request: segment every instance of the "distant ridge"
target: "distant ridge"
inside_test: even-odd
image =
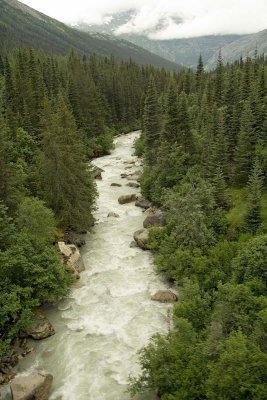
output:
[[[175,63],[158,56],[148,51],[125,40],[116,38],[110,35],[97,33],[86,33],[70,27],[33,9],[22,3],[16,0],[0,0],[0,51],[8,51],[20,46],[25,46],[42,49],[48,53],[66,55],[72,48],[81,54],[95,54],[101,57],[110,56],[112,53],[116,58],[126,60],[130,58],[137,63],[146,65],[150,64],[160,68],[163,67],[169,70],[176,70],[180,67]]]
[[[124,39],[166,59],[184,66],[185,67],[196,68],[200,53],[204,64],[210,59],[217,50],[234,41],[240,39],[244,35],[227,34],[229,35],[213,35],[187,38],[158,40],[150,39],[148,35],[158,32],[163,27],[168,25],[168,21],[164,20],[164,17],[160,20],[158,25],[151,30],[141,33],[122,33],[117,35],[117,31],[131,21],[137,14],[137,10],[131,9],[127,11],[104,15],[104,22],[100,25],[84,23],[77,24],[77,28],[85,32],[96,32],[112,34],[116,37]],[[173,21],[177,23],[182,20],[176,17],[172,17]]]
[[[248,56],[252,58],[257,50],[258,55],[263,55],[267,56],[267,29],[254,34],[247,35],[223,47],[221,51],[224,63],[231,63],[237,60],[241,57],[245,58]],[[213,70],[216,66],[218,55],[217,51],[210,59],[207,64],[206,67],[207,70]]]

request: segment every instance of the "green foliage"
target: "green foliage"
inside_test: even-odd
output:
[[[55,237],[56,227],[56,221],[52,211],[45,206],[44,202],[36,198],[25,198],[18,208],[17,217],[15,221],[17,226],[19,230],[27,235],[32,241],[43,242],[48,244],[53,242]]]
[[[135,140],[134,144],[135,154],[138,157],[142,157],[144,155],[145,147],[145,139],[143,134],[142,134]]]
[[[50,111],[50,104],[45,107],[42,122],[43,127],[41,133],[42,140],[41,142],[43,154],[41,162],[41,174],[44,190],[44,194],[50,207],[52,208],[58,218],[61,225],[65,228],[70,228],[80,232],[88,229],[92,223],[92,209],[96,195],[95,185],[89,167],[86,165],[83,146],[76,127],[75,121],[62,96],[58,100],[58,106],[47,121],[47,115]]]
[[[214,399],[225,400],[232,399],[251,399],[263,400],[266,396],[267,384],[266,376],[267,355],[261,352],[259,348],[251,343],[247,337],[239,331],[232,333],[226,341],[219,349],[219,357],[218,361],[209,365],[210,375],[207,381],[207,399]]]
[[[173,309],[173,331],[166,335],[155,337],[141,353],[140,359],[142,372],[139,378],[130,380],[132,393],[156,390],[163,400],[197,399],[266,399],[267,374],[267,294],[266,281],[267,240],[265,234],[267,225],[266,190],[266,74],[266,63],[263,58],[249,59],[224,68],[220,53],[217,68],[213,73],[205,74],[200,58],[197,73],[192,76],[189,72],[179,73],[163,90],[163,128],[153,164],[145,166],[141,182],[142,193],[168,212],[167,225],[163,228],[154,228],[149,231],[149,247],[155,254],[155,264],[159,272],[176,286],[180,297]]]
[[[239,283],[249,283],[252,289],[255,289],[258,294],[267,294],[267,269],[266,265],[267,249],[267,236],[263,235],[254,238],[244,244],[237,255],[233,260],[233,265],[235,280]]]

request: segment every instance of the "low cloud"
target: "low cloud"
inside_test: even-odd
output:
[[[102,24],[107,14],[128,10],[133,8],[137,10],[136,15],[126,24],[119,29],[117,33],[141,33],[146,34],[152,38],[159,39],[185,38],[215,34],[227,34],[234,33],[236,34],[256,32],[267,28],[267,23],[266,19],[267,11],[267,0],[261,0],[248,1],[240,0],[126,0],[112,0],[99,0],[95,2],[88,0],[65,0],[64,2],[53,0],[23,0],[23,2],[33,7],[64,22],[71,23],[83,22],[94,24]],[[182,22],[176,23],[179,18]]]

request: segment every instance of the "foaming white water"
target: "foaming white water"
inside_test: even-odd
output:
[[[125,194],[138,193],[138,189],[127,187],[128,180],[120,178],[121,173],[134,173],[141,168],[139,161],[131,155],[133,142],[140,132],[134,132],[127,135],[118,137],[115,141],[116,147],[112,154],[95,160],[95,164],[103,169],[103,180],[97,182],[99,194],[98,205],[95,215],[97,223],[87,238],[87,245],[82,249],[86,270],[81,276],[81,288],[73,290],[69,297],[60,303],[58,307],[47,311],[48,316],[56,330],[56,335],[35,345],[35,352],[23,362],[26,369],[30,364],[32,369],[43,369],[53,374],[54,380],[51,400],[128,400],[129,396],[126,391],[129,374],[139,374],[139,368],[137,351],[146,344],[151,336],[156,332],[165,333],[168,329],[168,305],[152,302],[149,295],[165,286],[153,269],[152,255],[139,249],[129,247],[135,231],[142,228],[144,216],[141,209],[135,207],[134,203],[119,205],[118,197]],[[119,214],[120,218],[106,217],[110,211]],[[110,186],[112,182],[121,183],[121,187]],[[135,164],[125,163],[135,161]]]

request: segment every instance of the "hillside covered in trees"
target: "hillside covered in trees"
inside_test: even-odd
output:
[[[212,399],[224,400],[235,399],[266,399],[267,389],[267,216],[267,72],[266,62],[262,57],[248,58],[225,68],[219,55],[216,72],[208,74],[204,72],[201,58],[196,73],[189,70],[172,77],[167,91],[162,91],[157,80],[151,78],[145,101],[143,120],[143,134],[136,144],[136,152],[145,157],[145,168],[142,180],[142,193],[168,213],[167,225],[162,228],[150,228],[150,247],[155,254],[156,269],[179,289],[179,299],[173,310],[174,329],[166,336],[156,335],[141,353],[142,375],[131,379],[131,393],[155,389],[163,400]]]
[[[9,51],[18,47],[30,47],[34,49],[41,49],[49,54],[60,55],[67,55],[71,48],[81,55],[90,55],[95,54],[99,57],[108,57],[112,54],[118,59],[129,60],[130,58],[136,62],[143,65],[152,65],[165,68],[171,70],[177,70],[178,64],[165,59],[123,39],[116,38],[106,34],[81,32],[41,13],[16,0],[1,0],[0,5],[0,51]]]

